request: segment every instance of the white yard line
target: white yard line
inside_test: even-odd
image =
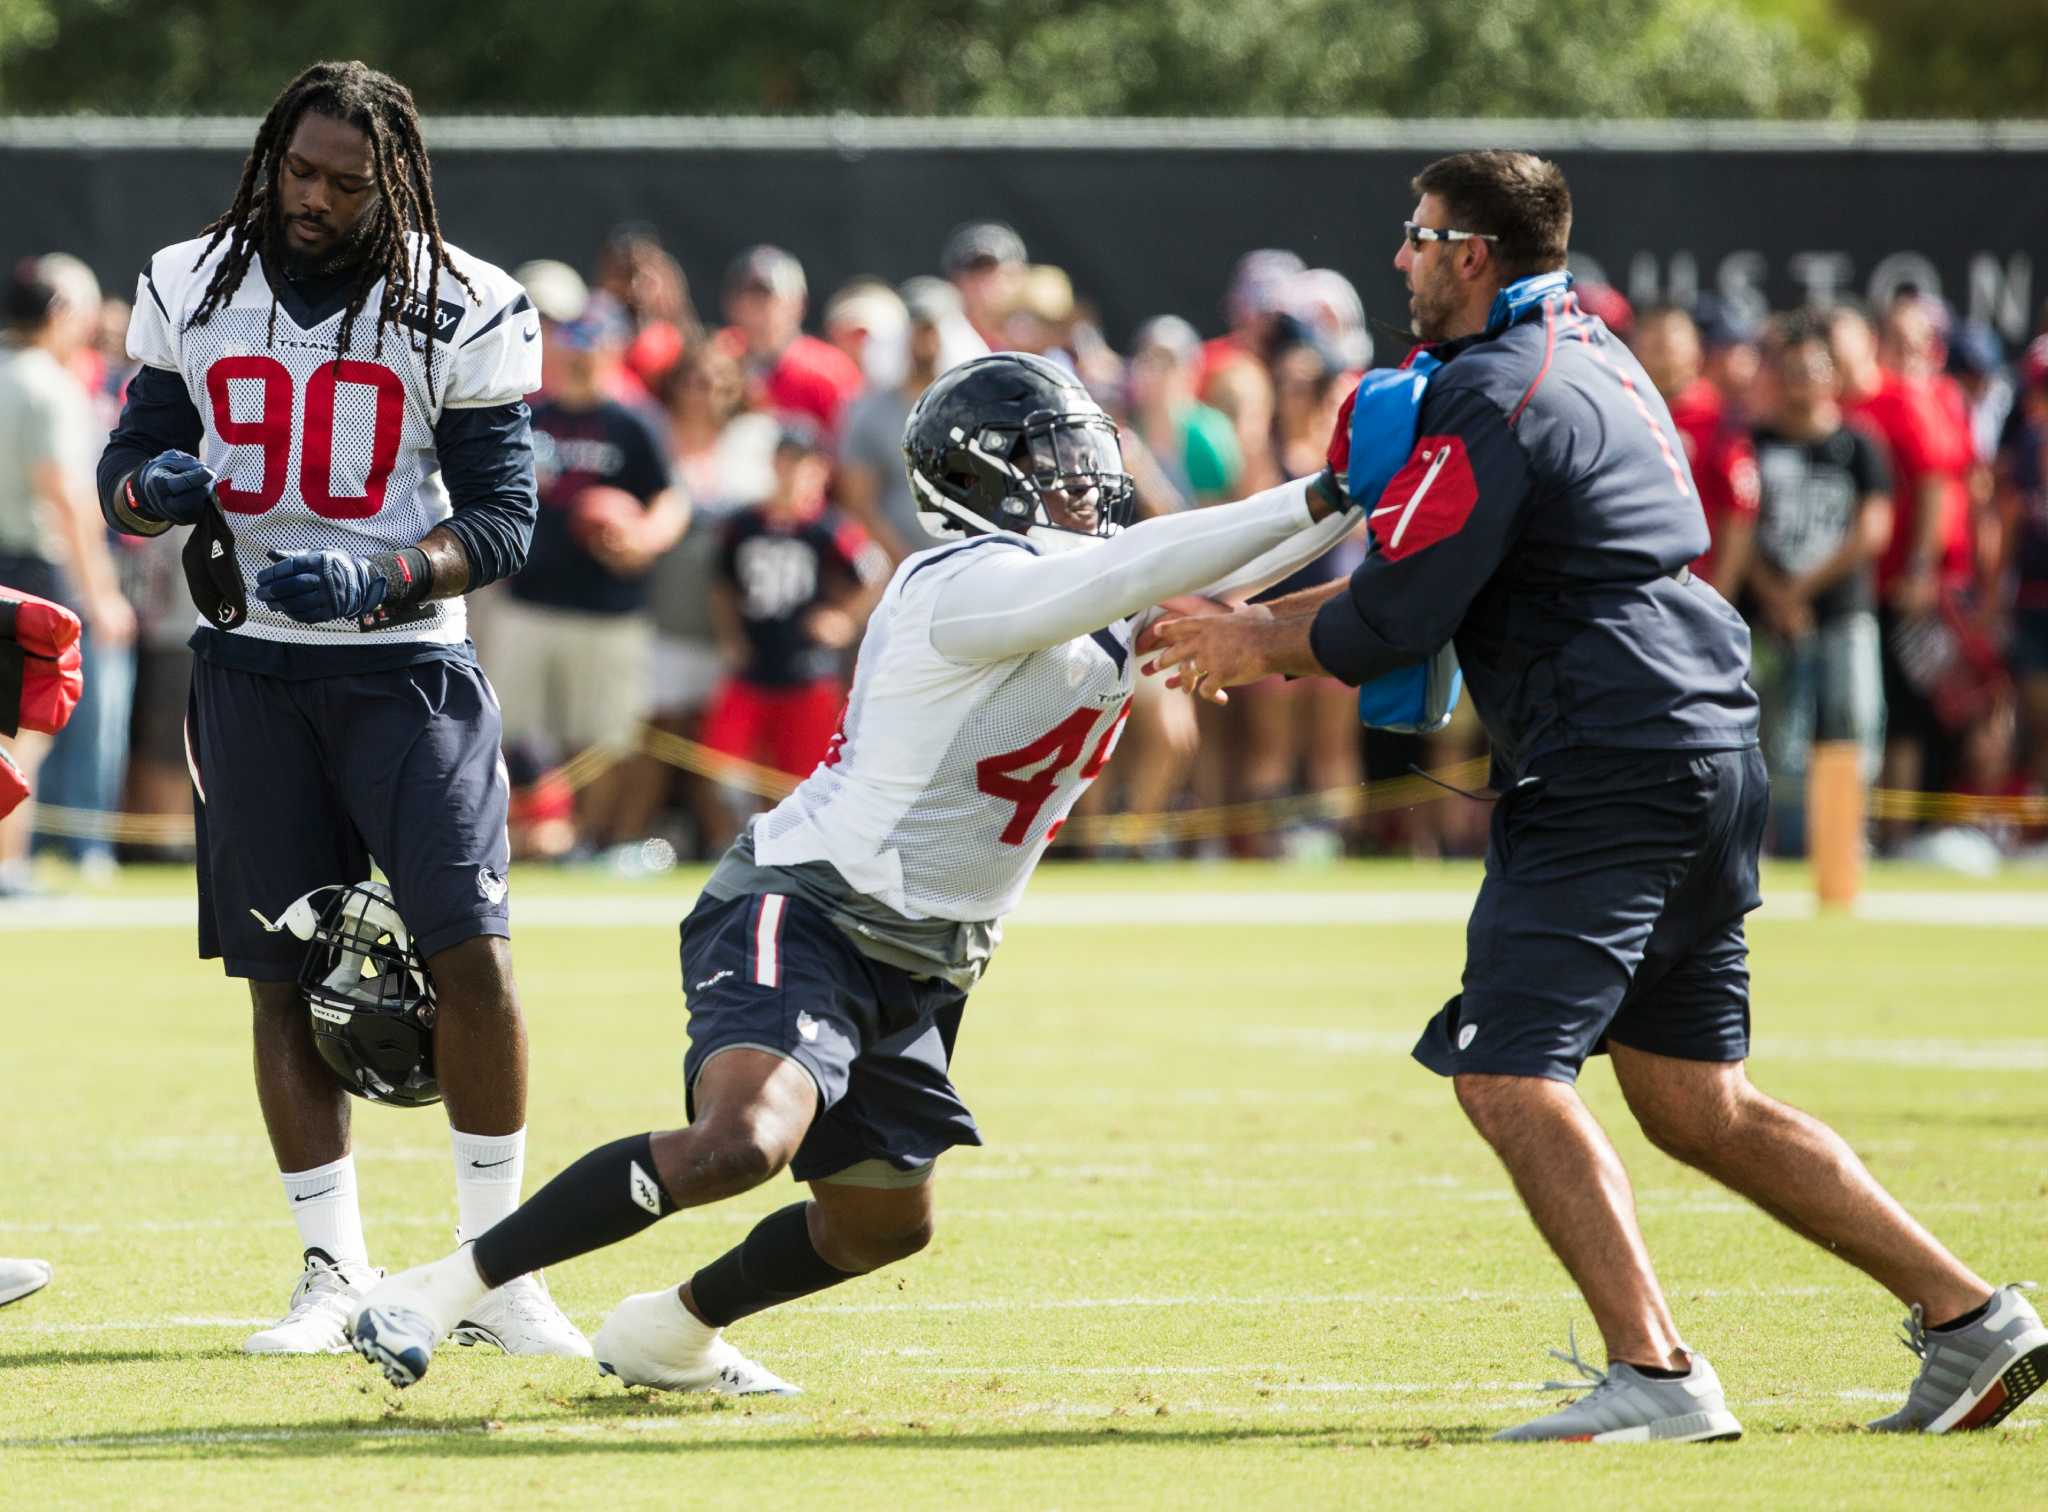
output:
[[[820,1431],[821,1442],[833,1435],[829,1423],[803,1412],[686,1411],[668,1415],[593,1420],[570,1418],[436,1427],[347,1424],[310,1424],[272,1428],[187,1429],[134,1434],[104,1433],[47,1438],[19,1437],[0,1440],[0,1449],[52,1451],[292,1443],[324,1439],[392,1441],[462,1438],[543,1438],[559,1436],[600,1439],[613,1435],[728,1435],[803,1425]],[[1043,1418],[1122,1423],[1136,1437],[1146,1419],[1169,1409],[1174,1417],[1241,1418],[1256,1415],[1309,1415],[1317,1410],[1316,1402],[1267,1401],[1253,1407],[1188,1400],[1154,1404],[1048,1402],[1002,1403],[989,1412],[918,1411],[914,1418],[871,1426],[893,1435],[898,1428],[914,1433],[937,1428],[983,1430],[1002,1424]],[[1418,1411],[1437,1401],[1460,1410],[1514,1408],[1536,1400],[1539,1388],[1532,1382],[1300,1382],[1280,1389],[1307,1396],[1352,1394],[1406,1398]],[[1904,1387],[1858,1387],[1812,1393],[1844,1403],[1899,1401]],[[1749,1398],[1738,1395],[1730,1403],[1740,1409],[1767,1408],[1798,1399],[1782,1395]],[[2010,1422],[2005,1431],[2033,1431],[2039,1424],[2030,1415]],[[1352,1423],[1338,1431],[1383,1432],[1388,1430]]]
[[[1884,1064],[1930,1070],[2024,1073],[2048,1072],[2048,1039],[1871,1038],[1783,1035],[1764,1031],[1756,1036],[1751,1052],[1758,1062],[1791,1061]],[[1404,1056],[1414,1044],[1414,1035],[1404,1032],[1267,1027],[1243,1032],[1241,1042],[1258,1048],[1292,1050],[1315,1055]]]
[[[1376,928],[1465,922],[1472,895],[1462,891],[1360,890],[1042,894],[1028,897],[1008,922],[1011,928],[1253,925]],[[2048,892],[1918,892],[1867,892],[1855,907],[1856,918],[1902,926],[2013,928],[2048,928]],[[195,927],[195,904],[188,898],[73,897],[0,902],[0,931],[112,930]],[[694,899],[680,890],[656,889],[596,895],[514,894],[513,919],[517,928],[676,926]],[[1759,917],[1771,921],[1813,918],[1817,907],[1809,894],[1786,891],[1768,898]]]

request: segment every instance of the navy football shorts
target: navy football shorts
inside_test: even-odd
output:
[[[756,1048],[794,1060],[812,1076],[819,1092],[819,1111],[791,1163],[797,1181],[817,1181],[871,1160],[901,1172],[915,1171],[955,1145],[982,1143],[974,1120],[949,1079],[950,1059],[966,999],[965,992],[939,978],[917,976],[862,955],[820,909],[796,897],[762,893],[721,900],[705,893],[682,924],[680,946],[690,1039],[684,1067],[690,1117],[696,1118],[696,1083],[706,1063],[725,1049]]]
[[[1585,1058],[1613,1043],[1677,1058],[1729,1063],[1749,1055],[1749,981],[1744,916],[1759,905],[1758,860],[1768,812],[1768,781],[1761,753],[1752,748],[1715,753],[1582,751],[1552,760],[1545,774],[1512,790],[1495,805],[1483,885],[1469,922],[1463,990],[1429,1024],[1415,1048],[1415,1059],[1440,1075],[1501,1074],[1574,1081]]]
[[[223,959],[228,975],[263,981],[295,980],[308,948],[287,932],[267,933],[250,912],[276,920],[290,903],[318,886],[366,880],[373,856],[390,881],[397,907],[424,959],[479,935],[509,936],[507,884],[509,783],[502,759],[499,706],[480,668],[470,662],[438,660],[373,672],[291,680],[230,669],[198,656],[193,662],[185,745],[195,789],[200,956]]]

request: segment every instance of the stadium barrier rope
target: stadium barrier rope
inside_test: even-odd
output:
[[[1264,833],[1305,822],[1338,822],[1365,814],[1437,801],[1484,780],[1487,760],[1478,758],[1443,769],[1299,795],[1159,813],[1117,813],[1076,816],[1062,836],[1082,843],[1135,847],[1158,841],[1195,840]],[[587,748],[526,786],[524,792],[555,784],[579,791],[626,758],[638,753],[759,798],[779,801],[800,780],[782,771],[721,753],[690,739],[645,724],[636,746]],[[1923,819],[1945,824],[2048,826],[2048,797],[1983,795],[1875,789],[1869,793],[1869,816],[1878,819]],[[33,805],[33,828],[42,835],[172,849],[191,847],[196,842],[193,819],[183,814],[134,814],[40,804]]]

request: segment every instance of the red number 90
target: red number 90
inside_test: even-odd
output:
[[[379,363],[346,360],[322,363],[306,381],[299,480],[300,499],[312,513],[331,520],[361,519],[376,515],[382,508],[387,483],[397,461],[403,426],[405,394],[397,374]],[[216,491],[223,510],[239,514],[262,514],[280,502],[287,487],[295,405],[291,374],[279,360],[262,354],[220,358],[207,369],[206,383],[215,434],[230,446],[254,446],[262,451],[263,469],[260,487],[252,492],[222,480]],[[371,457],[360,494],[333,493],[333,443],[340,384],[368,387],[374,394]],[[228,384],[237,379],[261,383],[262,407],[257,419],[236,420],[232,414]]]

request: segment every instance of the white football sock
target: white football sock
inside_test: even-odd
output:
[[[719,1339],[722,1330],[697,1318],[683,1302],[680,1287],[672,1287],[664,1294],[673,1309],[674,1318],[670,1325],[675,1331],[676,1337],[690,1348],[694,1355],[700,1355]]]
[[[338,1161],[305,1171],[280,1173],[304,1249],[320,1249],[338,1264],[368,1265],[367,1249],[359,1207],[355,1169],[352,1153]]]
[[[458,1240],[474,1241],[501,1219],[511,1214],[518,1207],[522,1190],[526,1129],[503,1135],[469,1135],[451,1128],[458,1207]]]
[[[460,1323],[468,1313],[489,1291],[476,1269],[472,1247],[466,1244],[453,1254],[405,1274],[413,1279],[418,1289],[408,1298],[408,1303],[425,1311],[443,1337]]]

